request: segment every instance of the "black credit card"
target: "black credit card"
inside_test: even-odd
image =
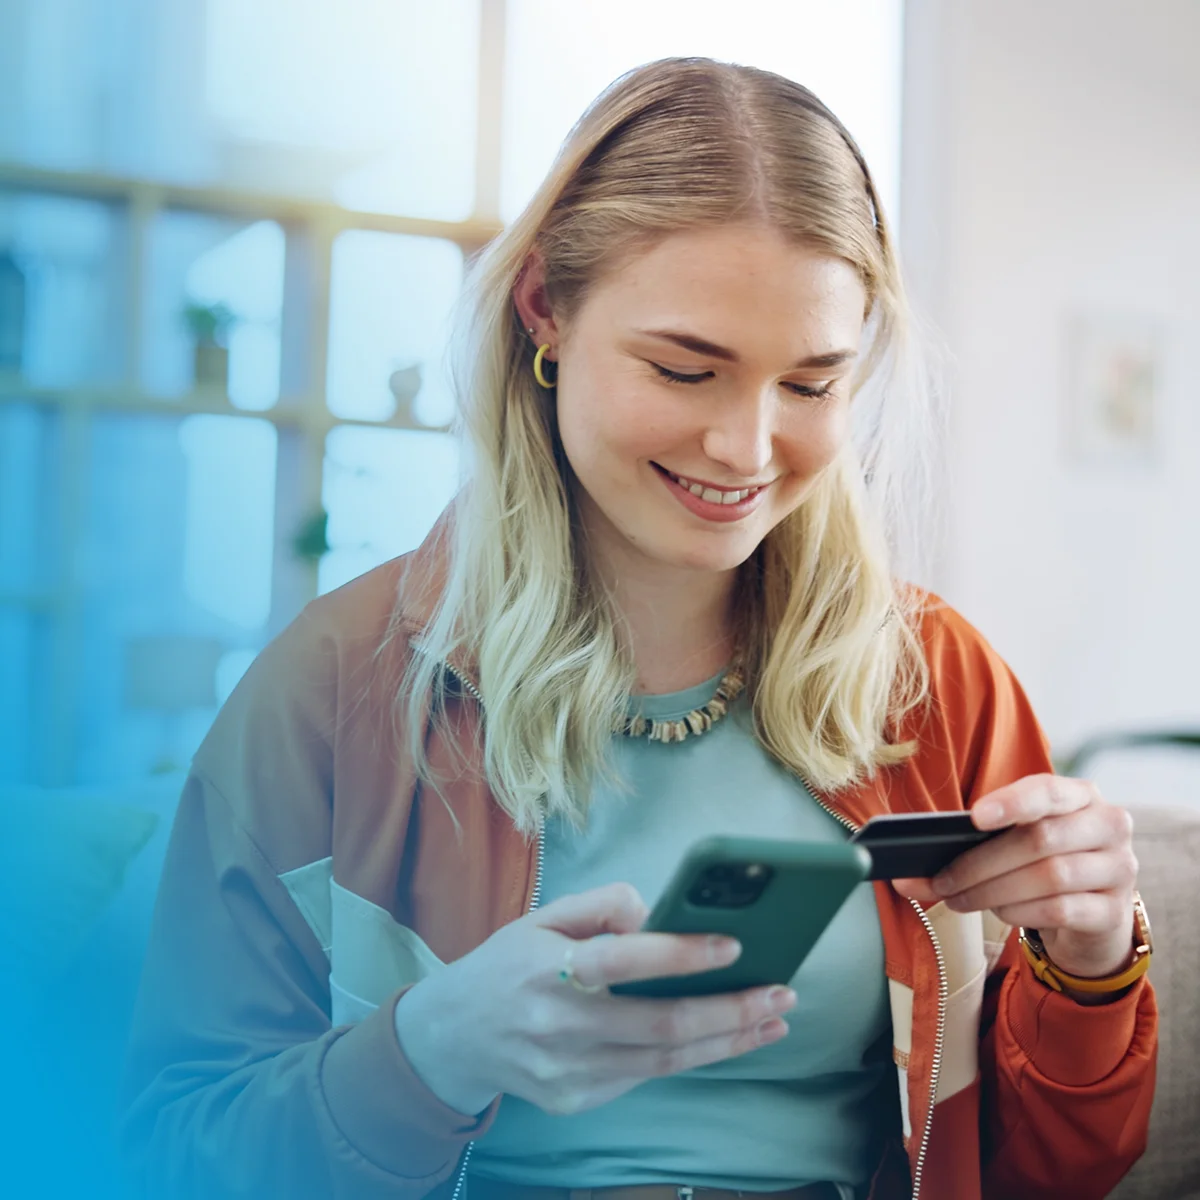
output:
[[[890,814],[873,817],[851,837],[851,841],[867,850],[872,858],[872,868],[868,878],[874,880],[890,880],[900,878],[927,878],[936,874],[963,852],[988,840],[1003,830],[980,830],[975,827],[968,812],[949,812]]]

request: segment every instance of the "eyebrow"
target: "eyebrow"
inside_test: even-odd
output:
[[[708,357],[735,363],[741,361],[736,352],[700,337],[683,332],[667,330],[642,330],[643,335],[672,342],[683,348]],[[858,357],[855,350],[840,350],[819,355],[811,356],[796,363],[790,369],[813,368],[831,368],[839,366]]]

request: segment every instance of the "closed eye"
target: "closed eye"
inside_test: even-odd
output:
[[[714,377],[715,373],[711,371],[702,372],[697,374],[687,374],[674,371],[655,363],[651,363],[657,372],[666,379],[672,382],[693,384],[701,382],[705,379]]]
[[[715,376],[715,372],[709,371],[693,374],[677,372],[656,363],[651,363],[655,370],[665,379],[670,382],[689,384],[697,384]],[[785,382],[783,385],[795,394],[809,398],[823,398],[829,396],[832,390],[832,381],[817,388],[792,382]]]
[[[820,387],[813,387],[789,382],[784,385],[792,390],[795,394],[809,398],[824,398],[832,395],[832,382],[824,384]]]

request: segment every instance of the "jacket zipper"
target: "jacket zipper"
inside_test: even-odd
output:
[[[931,941],[937,962],[939,985],[937,1012],[937,1021],[928,1108],[913,1176],[912,1200],[919,1200],[923,1171],[931,1133],[933,1112],[944,1046],[948,983],[943,952],[931,922],[918,902],[911,899],[909,901]],[[800,778],[819,805],[837,821],[852,832],[857,832],[860,827],[851,821],[826,802],[808,779],[801,775]]]
[[[913,1175],[912,1200],[919,1200],[924,1165],[930,1139],[933,1115],[944,1048],[948,982],[943,951],[932,924],[924,910],[915,899],[909,902],[930,939],[936,958],[939,985],[934,1053],[929,1093],[928,1109]],[[857,832],[860,827],[828,804],[806,777],[799,776],[811,795],[826,812],[851,832]],[[535,884],[530,910],[535,909],[540,901],[544,848],[542,837],[539,830],[537,869]],[[446,662],[445,667],[456,679],[482,706],[483,698],[478,688],[458,670]],[[461,1200],[466,1168],[474,1142],[470,1142],[465,1150],[459,1177],[451,1200]]]
[[[545,850],[543,832],[540,827],[537,836],[535,881],[528,911],[532,912],[540,906],[543,881]],[[461,1200],[466,1192],[466,1173],[475,1142],[471,1140],[464,1149],[451,1200]],[[483,707],[483,697],[478,688],[458,670],[448,663],[443,663],[444,667],[473,698]]]
[[[483,698],[482,694],[476,685],[462,672],[449,663],[444,661],[442,665],[471,696],[483,707]]]
[[[944,1046],[946,1011],[948,995],[948,981],[943,952],[931,922],[925,912],[915,900],[909,901],[924,926],[933,946],[937,962],[939,983],[938,1016],[935,1038],[933,1067],[929,1092],[928,1111],[914,1172],[914,1183],[913,1200],[917,1200],[930,1136],[939,1075]]]
[[[544,840],[540,828],[537,837],[537,859],[535,879],[535,883],[528,912],[534,911],[540,904],[544,863]],[[459,1172],[451,1200],[460,1200],[464,1193],[467,1167],[475,1142],[471,1141],[466,1146],[460,1166]]]

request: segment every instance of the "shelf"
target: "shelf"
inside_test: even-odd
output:
[[[463,221],[445,221],[346,208],[319,200],[254,191],[163,182],[98,173],[68,172],[0,161],[0,189],[72,196],[148,209],[168,209],[208,213],[252,220],[272,219],[284,225],[309,224],[336,231],[349,229],[368,230],[453,241],[467,249],[481,248],[502,230],[500,222],[474,218]]]
[[[320,435],[337,426],[347,425],[441,434],[452,433],[452,425],[431,426],[411,423],[397,417],[378,420],[339,417],[329,412],[321,395],[286,397],[269,409],[245,409],[233,405],[226,394],[216,389],[199,389],[175,398],[153,396],[131,388],[111,387],[50,388],[24,385],[9,378],[0,378],[0,403],[33,403],[46,406],[88,411],[112,411],[169,416],[202,414],[266,420],[281,428],[295,428]]]

